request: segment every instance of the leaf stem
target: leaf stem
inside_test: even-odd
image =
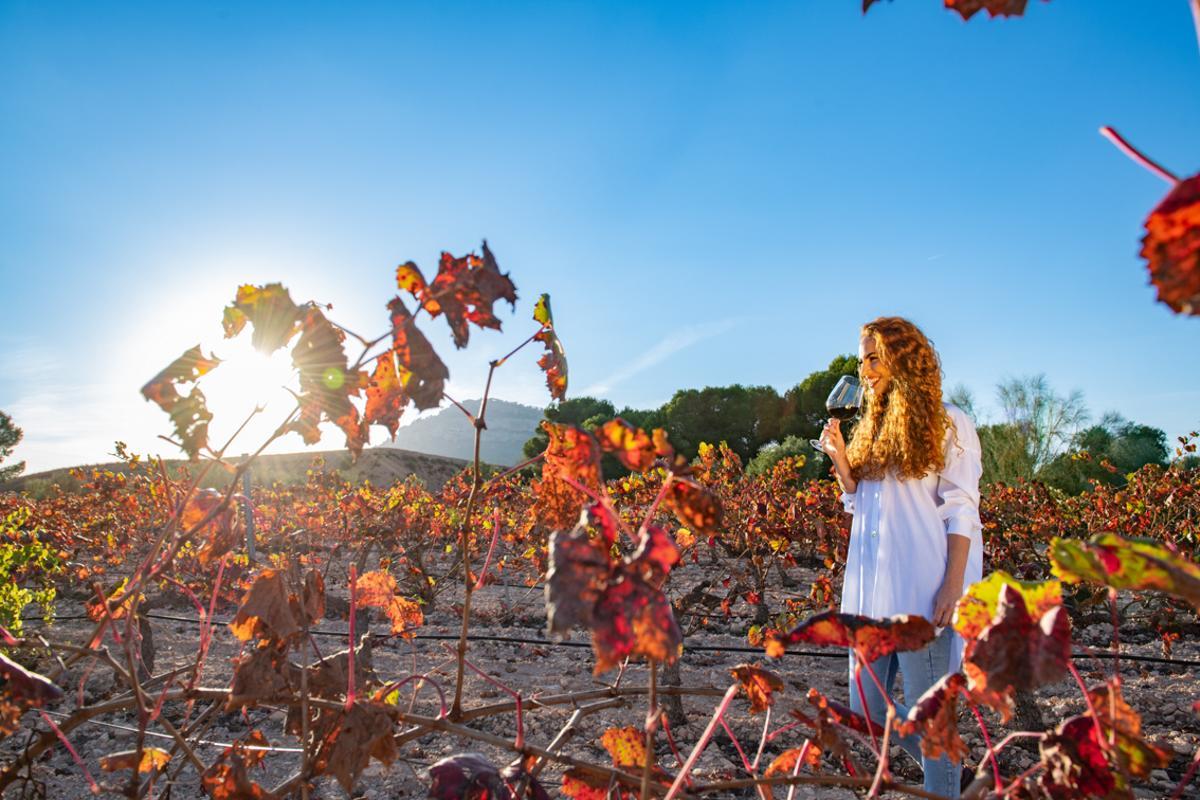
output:
[[[1110,126],[1102,126],[1099,131],[1101,135],[1108,139],[1129,158],[1156,176],[1173,185],[1178,183],[1180,178],[1147,156],[1135,147]],[[1193,0],[1193,8],[1195,12],[1197,0]],[[1200,16],[1197,23],[1200,26]]]

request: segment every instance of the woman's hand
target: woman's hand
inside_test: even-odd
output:
[[[845,457],[846,445],[840,427],[840,420],[830,417],[822,430],[819,439],[822,445],[822,450],[836,461]]]
[[[963,595],[963,582],[961,577],[955,580],[948,575],[944,580],[934,599],[934,606],[932,624],[936,627],[942,627],[950,625],[952,621],[957,601]]]

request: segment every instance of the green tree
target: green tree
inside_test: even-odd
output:
[[[981,484],[986,485],[999,482],[1010,484],[1020,479],[1032,480],[1035,471],[1033,459],[1029,451],[1026,437],[1023,431],[1015,425],[1008,423],[978,425],[977,429],[982,451],[982,468]]]
[[[675,449],[690,459],[696,457],[701,442],[716,444],[723,441],[747,463],[762,445],[778,437],[781,405],[782,401],[775,389],[768,386],[745,386],[735,384],[731,386],[680,390],[661,409],[669,437]]]
[[[838,379],[844,375],[858,375],[859,362],[856,356],[847,354],[835,357],[826,369],[812,372],[783,395],[783,417],[780,422],[780,437],[794,436],[805,440],[817,438],[829,415],[826,408],[826,400]]]
[[[1045,466],[1069,445],[1073,437],[1089,416],[1081,394],[1078,390],[1064,396],[1053,391],[1043,373],[1038,375],[1007,379],[997,385],[997,398],[1004,417],[1004,423],[1010,426],[1022,442],[1033,473]]]
[[[23,437],[23,431],[13,423],[11,416],[0,410],[0,464],[11,455],[13,450]],[[25,470],[25,461],[0,467],[0,481],[4,481],[18,476]]]
[[[746,473],[751,476],[758,476],[768,474],[775,465],[784,458],[802,456],[806,459],[805,467],[816,459],[817,453],[809,444],[807,440],[796,436],[788,436],[780,442],[771,442],[764,445],[746,467]]]
[[[1116,485],[1126,480],[1124,476],[1148,464],[1165,465],[1169,454],[1165,432],[1159,429],[1131,422],[1115,413],[1108,413],[1102,418],[1099,424],[1084,429],[1073,438],[1070,452],[1060,454],[1036,474],[1038,479],[1069,494],[1077,494],[1090,489],[1092,480],[1111,485]],[[1118,470],[1114,474],[1102,466],[1103,459],[1109,462]]]

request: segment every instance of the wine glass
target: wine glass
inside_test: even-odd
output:
[[[862,403],[864,389],[855,375],[844,375],[839,379],[826,400],[826,409],[831,416],[839,420],[846,421],[852,418],[858,413]],[[819,452],[825,454],[821,441],[817,439],[809,439],[810,445]]]

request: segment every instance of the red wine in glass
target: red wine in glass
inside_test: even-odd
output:
[[[861,407],[863,396],[863,388],[856,376],[847,375],[841,377],[826,400],[826,408],[831,417],[843,421],[848,421],[857,415]],[[809,439],[810,445],[820,452],[824,453],[824,449],[820,440],[816,439]]]

